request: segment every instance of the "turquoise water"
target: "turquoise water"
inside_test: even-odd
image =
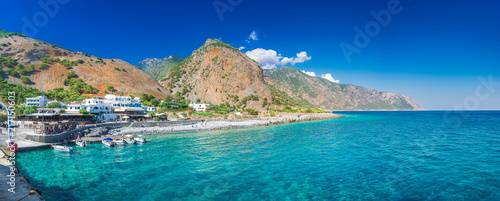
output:
[[[345,118],[329,120],[243,129],[148,136],[152,142],[147,144],[113,148],[106,147],[100,144],[93,144],[86,148],[75,147],[75,154],[58,153],[53,150],[41,150],[19,153],[18,162],[21,166],[21,173],[27,175],[33,185],[41,190],[46,200],[500,200],[500,112],[472,112],[464,114],[445,115],[441,112],[344,112]]]

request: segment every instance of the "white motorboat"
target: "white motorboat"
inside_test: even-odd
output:
[[[102,142],[104,144],[108,146],[114,146],[117,144],[110,138],[105,138],[107,139],[103,139]]]
[[[115,141],[115,142],[117,146],[122,146],[127,144],[127,143],[123,138],[121,139]]]
[[[57,145],[52,145],[52,148],[57,151],[66,152],[68,153],[73,151],[73,148],[72,147]]]
[[[87,146],[87,142],[83,140],[79,140],[81,141],[76,141],[76,144],[81,147],[86,147]]]
[[[134,138],[135,141],[143,143],[147,142],[145,138],[142,137],[142,135],[137,136],[139,137]]]
[[[126,135],[124,140],[126,140],[124,141],[128,144],[135,144],[136,142],[132,136],[130,135]]]

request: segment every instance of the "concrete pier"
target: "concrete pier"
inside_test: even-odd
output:
[[[15,185],[14,194],[8,190],[13,187],[6,182],[10,182],[12,177],[8,175],[12,174],[9,160],[6,157],[3,151],[0,151],[0,200],[5,201],[19,201],[17,200],[26,201],[36,201],[43,200],[42,196],[38,192],[34,191],[34,194],[30,195],[30,191],[32,190],[32,186],[24,179],[21,181],[22,174],[21,176],[18,171],[14,171]]]

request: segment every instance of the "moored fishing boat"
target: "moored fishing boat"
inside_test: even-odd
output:
[[[138,135],[138,137],[135,137],[134,140],[138,142],[144,143],[147,142],[145,138],[142,137],[142,135]]]
[[[127,143],[123,138],[121,139],[115,141],[115,142],[117,146],[122,146],[127,144]]]
[[[83,140],[78,140],[80,141],[76,141],[76,144],[81,147],[86,147],[87,146],[87,142]]]
[[[128,144],[135,144],[136,142],[132,136],[133,135],[126,135],[124,140],[126,140],[124,141]]]
[[[117,144],[110,138],[105,138],[107,139],[103,139],[102,142],[104,144],[108,146],[114,146]]]
[[[68,153],[73,151],[73,148],[72,147],[57,145],[51,145],[53,149],[57,151],[66,152]]]

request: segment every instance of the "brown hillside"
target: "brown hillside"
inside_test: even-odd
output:
[[[27,75],[33,81],[29,85],[44,91],[57,87],[64,87],[63,81],[68,73],[72,70],[87,83],[99,89],[102,96],[107,85],[113,85],[117,93],[123,92],[125,95],[134,92],[138,94],[142,92],[152,94],[158,98],[164,98],[169,93],[157,82],[152,78],[134,66],[124,61],[117,59],[102,59],[103,62],[97,63],[98,57],[85,56],[82,52],[75,52],[57,47],[53,47],[50,45],[38,40],[25,37],[16,36],[0,38],[0,43],[11,43],[10,45],[1,47],[0,54],[5,57],[10,56],[27,67],[31,64],[37,66],[43,62],[39,61],[41,57],[47,57],[63,59],[67,59],[72,61],[80,59],[85,62],[67,69],[62,65],[58,63],[54,63],[45,69],[39,69]],[[21,79],[8,76],[9,82],[22,84]]]
[[[190,56],[172,68],[170,72],[162,79],[161,84],[167,89],[172,90],[172,94],[183,91],[183,87],[190,91],[184,95],[184,98],[194,101],[199,98],[202,102],[210,102],[214,104],[228,103],[236,106],[240,104],[243,108],[245,105],[239,103],[246,97],[252,95],[258,96],[259,101],[248,101],[246,106],[255,109],[261,109],[264,98],[270,99],[271,92],[264,82],[263,70],[257,63],[240,51],[216,40],[208,39],[203,46],[194,51]],[[235,101],[235,95],[237,95],[240,101]]]

